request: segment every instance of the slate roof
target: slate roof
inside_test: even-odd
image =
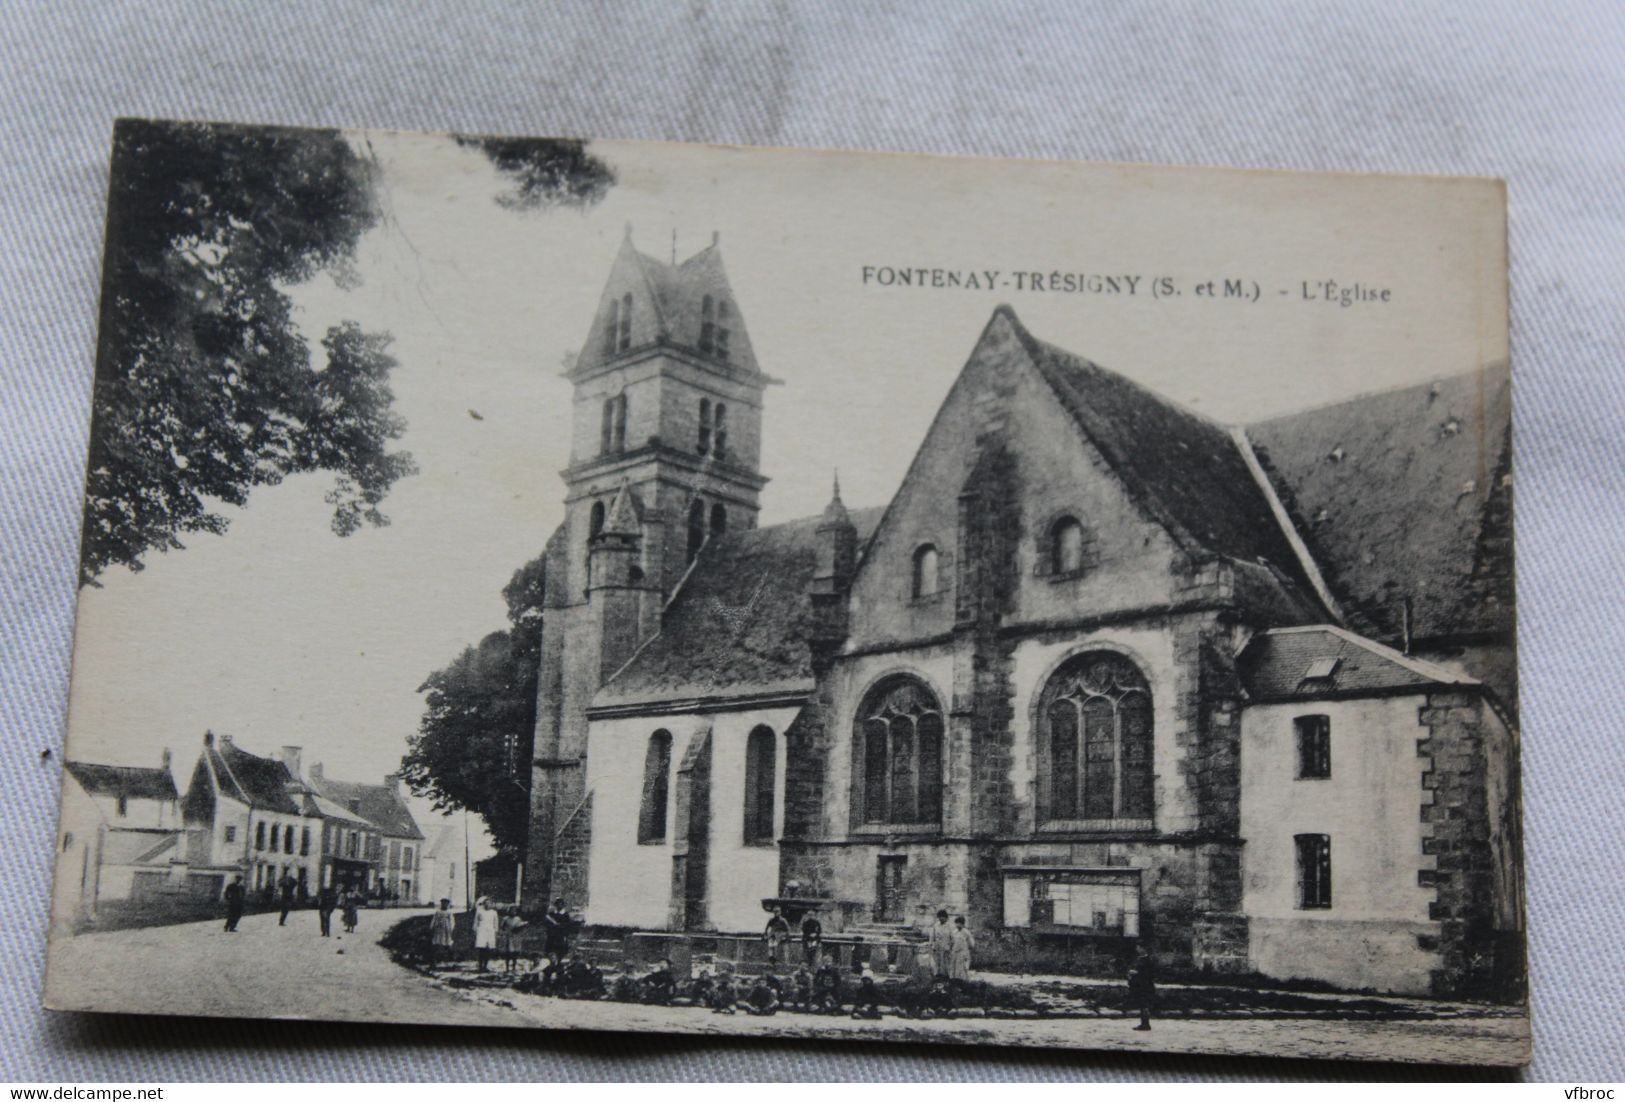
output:
[[[1180,407],[1108,369],[1032,337],[1008,309],[1002,306],[1037,367],[1089,440],[1123,480],[1130,494],[1187,549],[1205,549],[1251,565],[1263,558],[1303,593],[1312,592],[1296,555],[1228,428]]]
[[[1238,657],[1238,673],[1249,697],[1256,702],[1299,700],[1423,689],[1438,685],[1478,686],[1476,679],[1406,655],[1332,625],[1272,629],[1255,635]],[[1330,677],[1318,678],[1307,677],[1318,660],[1331,667]]]
[[[69,761],[64,766],[88,794],[162,800],[178,800],[178,793],[169,769],[128,766],[119,766]]]
[[[813,682],[807,645],[807,587],[816,568],[816,529],[822,518],[810,517],[772,526],[726,533],[707,543],[664,613],[661,630],[593,697],[594,708],[621,706],[705,697],[712,699],[785,692],[810,692]],[[880,519],[880,508],[849,511],[861,548]]]
[[[300,806],[289,789],[293,778],[281,760],[260,757],[236,747],[229,738],[222,737],[205,748],[221,788],[226,794],[254,807],[290,814],[299,814]]]
[[[340,814],[348,818],[358,815],[391,836],[420,839],[424,837],[404,800],[389,786],[340,781],[313,775],[309,781],[310,787],[320,796],[344,809]]]
[[[703,299],[708,293],[716,301],[727,300],[730,312],[725,324],[729,332],[727,365],[750,376],[761,372],[737,302],[727,278],[718,245],[713,244],[677,264],[669,263],[635,249],[628,237],[616,262],[617,267],[629,262],[635,266],[654,306],[659,334],[672,342],[697,351],[701,332]],[[607,361],[602,341],[595,339],[603,323],[603,312],[594,320],[594,329],[578,357],[574,370],[591,369]]]
[[[1510,485],[1511,415],[1510,374],[1502,367],[1357,399],[1252,425],[1246,430],[1256,453],[1342,609],[1349,627],[1380,638],[1398,640],[1402,633],[1402,598],[1411,598],[1411,636],[1422,639],[1509,633],[1513,627]]]

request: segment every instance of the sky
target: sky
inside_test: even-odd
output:
[[[1503,362],[1506,355],[1504,220],[1500,187],[1483,181],[1227,171],[779,151],[619,142],[594,144],[619,181],[595,207],[519,213],[496,202],[505,185],[482,155],[442,136],[359,131],[351,139],[379,158],[384,217],[358,247],[359,286],[342,290],[325,276],[293,290],[300,327],[313,342],[340,319],[394,335],[392,385],[420,473],[398,483],[382,506],[393,524],[340,539],[328,530],[327,477],[306,474],[253,493],[223,536],[191,535],[184,550],[149,555],[143,572],[113,568],[80,596],[69,723],[70,759],[150,765],[169,747],[183,784],[207,729],[261,754],[292,744],[336,778],[374,781],[396,767],[422,712],[421,680],[506,620],[500,589],[561,521],[571,390],[560,371],[586,339],[607,271],[625,232],[649,255],[686,258],[720,235],[721,253],[761,367],[783,382],[764,395],[762,524],[820,512],[836,467],[849,506],[883,505],[895,490],[933,416],[995,306],[1008,302],[1033,333],[1225,423],[1239,423]],[[996,273],[994,289],[884,284],[884,270]],[[1388,301],[1326,302],[1322,280],[1387,290]],[[1067,278],[1117,276],[1118,294],[1066,291]],[[1222,297],[1224,279],[1239,280],[1247,300]],[[1152,297],[1160,278],[1180,293]]]

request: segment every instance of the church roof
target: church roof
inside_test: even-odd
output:
[[[64,766],[88,794],[95,795],[116,796],[162,800],[177,800],[178,794],[169,769],[110,765],[70,761]]]
[[[725,533],[707,543],[665,611],[661,628],[594,697],[593,708],[630,706],[701,698],[714,699],[810,691],[814,682],[806,643],[808,606],[806,592],[816,568],[817,530],[821,517],[809,517],[773,526]],[[881,515],[879,508],[849,511],[861,545],[871,534]]]
[[[635,290],[640,284],[655,314],[654,336],[663,341],[692,350],[703,358],[726,363],[729,370],[753,376],[761,372],[722,261],[719,245],[715,242],[681,262],[669,263],[638,250],[627,236],[615,261],[592,330],[575,364],[575,372],[595,367],[609,360],[599,336],[612,300],[611,292],[632,291],[635,301],[645,301]],[[726,362],[699,348],[705,300],[710,295],[716,312],[724,302],[728,311],[725,323],[715,311],[712,319],[729,330]],[[635,338],[632,343],[635,348],[648,343],[645,338]]]
[[[1353,629],[1382,638],[1398,640],[1404,631],[1404,599],[1409,599],[1412,638],[1444,638],[1506,632],[1513,627],[1510,492],[1510,375],[1503,367],[1365,397],[1266,421],[1246,428],[1255,452]]]
[[[1130,494],[1186,549],[1205,549],[1254,566],[1262,559],[1303,592],[1311,592],[1297,556],[1229,430],[1203,416],[1184,409],[1108,369],[1032,337],[1006,307],[1002,307],[1034,363],[1088,439],[1123,480]]]
[[[1477,686],[1479,681],[1430,662],[1423,661],[1329,624],[1268,630],[1255,635],[1238,658],[1238,673],[1249,696],[1254,702],[1289,701],[1419,690],[1438,685]]]

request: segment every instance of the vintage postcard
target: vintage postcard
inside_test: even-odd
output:
[[[45,1002],[54,1009],[928,1041],[1492,1064],[1527,1061],[1504,186],[1494,180],[1348,176],[127,121],[114,134],[77,629]]]

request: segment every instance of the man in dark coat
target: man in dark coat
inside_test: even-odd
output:
[[[562,898],[558,898],[544,915],[545,938],[544,951],[546,955],[556,961],[568,955],[570,948],[570,940],[576,929],[576,922],[566,908],[566,901]]]
[[[280,911],[279,926],[285,926],[288,915],[295,905],[298,886],[298,882],[291,873],[284,873],[278,884],[280,891]]]
[[[1140,948],[1129,971],[1128,979],[1129,1004],[1140,1011],[1140,1023],[1133,1028],[1138,1031],[1147,1031],[1151,1029],[1150,1016],[1155,1000],[1155,967],[1154,960],[1146,949]]]
[[[336,886],[330,884],[320,889],[318,894],[317,905],[319,917],[321,936],[330,938],[332,915],[338,904],[338,892]]]
[[[809,970],[817,968],[822,954],[822,925],[815,912],[808,912],[800,924],[803,964]]]
[[[225,932],[235,932],[244,911],[246,895],[241,875],[236,875],[224,891],[224,899],[226,906]]]

